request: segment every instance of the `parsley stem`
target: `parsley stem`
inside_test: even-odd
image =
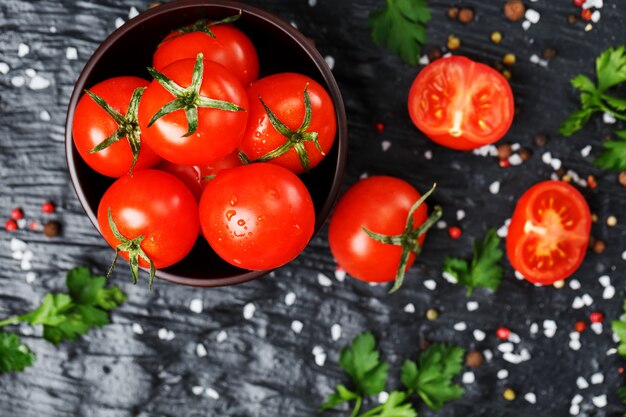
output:
[[[14,316],[4,320],[0,321],[0,327],[2,327],[8,325],[16,324],[20,322],[20,320],[18,316]]]
[[[357,417],[358,414],[360,410],[362,404],[363,398],[362,396],[358,396],[356,399],[356,401],[354,409],[350,417]]]

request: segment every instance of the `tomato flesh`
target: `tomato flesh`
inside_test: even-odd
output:
[[[496,142],[506,134],[513,120],[514,104],[512,91],[506,79],[494,69],[464,57],[455,56],[437,60],[422,70],[415,79],[409,93],[409,113],[414,124],[433,141],[447,147],[462,150],[468,150]]]
[[[589,208],[583,196],[571,185],[557,181],[546,181],[531,187],[519,200],[510,224],[507,239],[507,251],[510,262],[526,279],[534,283],[547,285],[566,278],[575,272],[583,261],[587,249],[591,224],[591,216]]]

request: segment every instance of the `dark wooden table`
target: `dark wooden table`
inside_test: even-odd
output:
[[[421,406],[421,416],[569,416],[573,396],[581,394],[580,416],[612,416],[623,411],[616,393],[623,379],[617,372],[623,360],[606,352],[614,346],[608,320],[619,317],[624,296],[626,193],[614,174],[594,169],[590,159],[599,152],[601,137],[615,129],[598,119],[569,140],[555,134],[560,123],[575,106],[576,95],[567,81],[578,72],[592,73],[594,58],[607,47],[625,42],[626,4],[621,0],[605,0],[601,20],[587,33],[583,24],[567,25],[566,16],[577,11],[570,0],[526,2],[542,14],[539,22],[528,29],[504,19],[501,0],[463,2],[476,10],[476,20],[467,26],[447,19],[445,10],[453,2],[431,1],[430,46],[444,45],[449,34],[459,35],[463,46],[457,52],[490,64],[509,51],[518,55],[511,82],[519,112],[505,141],[531,149],[534,155],[522,165],[502,170],[495,158],[457,152],[434,145],[413,127],[406,110],[407,91],[417,71],[371,43],[366,23],[368,13],[382,6],[383,0],[336,1],[262,0],[253,2],[296,24],[303,33],[314,39],[321,54],[334,58],[334,72],[343,94],[349,118],[350,152],[345,186],[355,183],[363,173],[400,176],[424,191],[435,181],[440,185],[432,200],[443,205],[445,222],[463,228],[462,238],[452,241],[444,229],[430,232],[422,255],[399,294],[388,296],[384,287],[372,287],[352,279],[338,282],[324,229],[296,261],[265,278],[241,286],[209,290],[185,288],[158,281],[151,293],[143,285],[131,286],[126,268],[118,268],[113,279],[129,294],[129,299],[112,317],[113,324],[57,348],[40,339],[40,330],[19,329],[39,360],[22,374],[0,376],[0,415],[25,417],[88,416],[118,417],[127,416],[312,416],[336,383],[347,381],[336,363],[339,350],[361,331],[373,330],[387,359],[398,369],[403,358],[416,356],[420,340],[455,342],[471,350],[491,351],[494,356],[475,372],[476,382],[466,385],[466,395],[437,414]],[[95,2],[67,0],[3,0],[0,6],[0,84],[0,216],[4,221],[13,207],[23,207],[29,220],[44,221],[38,207],[46,200],[55,201],[64,230],[61,237],[49,238],[25,229],[12,234],[0,231],[0,317],[16,314],[36,306],[47,291],[63,289],[65,271],[78,264],[103,272],[114,254],[83,213],[67,176],[63,145],[65,110],[74,82],[90,54],[129,12],[147,10],[149,0],[99,0]],[[608,244],[602,255],[590,252],[575,277],[581,289],[538,288],[516,278],[507,262],[504,283],[496,293],[478,290],[472,297],[479,309],[469,312],[464,289],[441,279],[442,265],[445,255],[470,256],[471,241],[482,236],[487,227],[499,227],[511,216],[516,200],[531,184],[550,178],[555,169],[541,160],[546,151],[584,178],[591,173],[599,179],[597,189],[580,188],[599,219],[591,233]],[[519,364],[509,364],[498,350],[495,329],[504,324],[521,337],[514,352],[528,351],[531,359]],[[581,336],[582,348],[576,352],[568,346],[573,325],[593,311],[603,311],[607,317],[600,335],[588,330]],[[25,241],[34,258],[29,262],[13,259],[10,244],[12,237]],[[556,48],[557,56],[544,67],[530,61],[547,47]],[[618,293],[605,301],[598,277],[608,274]],[[576,378],[590,378],[600,372],[604,382],[579,389]],[[534,134],[547,131],[551,140],[542,150],[533,145]],[[572,302],[587,293],[593,304],[573,310]],[[544,335],[544,320],[552,320],[558,325],[554,337]],[[489,34],[496,29],[505,35],[501,45],[489,43]],[[440,319],[428,322],[423,315],[429,307],[441,311]],[[517,392],[517,400],[507,403],[501,394],[508,386]],[[597,409],[592,398],[607,394],[608,406]],[[196,314],[189,309],[194,298],[202,301],[203,311]],[[617,215],[619,225],[609,228],[605,222],[609,215]],[[477,342],[472,333],[477,329],[486,333],[486,339]],[[342,329],[338,341],[330,336],[334,324]],[[304,324],[300,334],[291,330],[294,319]],[[437,282],[434,291],[423,286],[425,279]],[[488,187],[498,180],[500,191],[493,195]],[[372,124],[384,122],[384,133],[377,133]],[[536,405],[524,399],[527,393],[535,393]],[[581,150],[591,144],[591,156],[583,157]],[[388,389],[399,386],[396,371]],[[329,277],[330,287],[319,284],[321,276]],[[467,330],[453,330],[458,322],[465,322]],[[496,377],[501,370],[509,371],[505,379]],[[531,333],[532,323],[538,323],[539,333]],[[465,211],[465,218],[457,220],[458,209]]]

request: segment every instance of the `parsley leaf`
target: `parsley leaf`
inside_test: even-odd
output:
[[[626,60],[625,47],[621,46],[616,48],[610,48],[603,52],[596,60],[596,70],[598,81],[598,88],[600,91],[604,91],[609,88],[626,81]]]
[[[368,25],[372,30],[371,34],[373,41],[377,44],[384,44],[393,53],[400,56],[404,61],[411,65],[417,65],[419,61],[421,46],[426,43],[426,24],[432,19],[426,0],[386,0],[385,8],[371,13],[368,19]]]
[[[405,402],[410,395],[401,391],[394,391],[389,394],[387,401],[383,404],[361,415],[360,417],[417,417],[417,413],[411,403]]]
[[[620,356],[626,358],[626,300],[623,307],[624,313],[619,320],[615,320],[611,322],[612,327],[612,331],[617,335],[620,341],[618,348],[618,352]]]
[[[331,409],[343,403],[355,400],[359,397],[359,395],[349,390],[343,385],[339,384],[336,388],[335,392],[332,393],[321,407],[321,410],[326,410]]]
[[[459,284],[467,286],[467,296],[469,297],[475,288],[480,287],[496,290],[501,283],[503,271],[502,267],[498,265],[503,255],[503,251],[499,247],[500,240],[495,229],[491,228],[486,233],[482,242],[474,241],[474,253],[471,265],[468,265],[467,261],[458,258],[446,257],[444,264],[444,272],[449,274],[455,278]]]
[[[420,355],[417,363],[410,360],[405,361],[402,370],[401,380],[408,389],[417,393],[429,407],[435,410],[441,409],[446,402],[460,398],[464,392],[462,387],[452,383],[452,379],[462,371],[462,361],[465,353],[463,348],[456,346],[447,346],[443,344],[433,344]]]
[[[0,332],[0,373],[23,371],[26,367],[31,366],[36,358],[35,354],[25,345],[21,343],[20,339],[17,335],[3,332]]]
[[[610,140],[603,143],[604,151],[594,160],[594,164],[603,169],[610,169],[618,171],[622,171],[626,170],[626,130],[622,130],[614,133],[622,139],[618,141]]]
[[[353,341],[351,345],[343,349],[340,354],[339,364],[351,378],[358,394],[365,395],[375,395],[384,390],[388,373],[389,365],[379,360],[379,353],[376,349],[376,342],[374,336],[369,332],[365,332],[356,337]]]

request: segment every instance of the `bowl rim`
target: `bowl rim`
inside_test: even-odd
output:
[[[177,0],[145,11],[128,21],[107,36],[89,58],[76,81],[68,105],[65,127],[65,149],[68,168],[72,185],[83,209],[92,223],[100,233],[96,214],[91,210],[76,169],[73,150],[72,125],[76,106],[81,96],[86,80],[104,54],[125,34],[155,16],[187,8],[215,6],[233,10],[233,12],[242,11],[275,26],[299,45],[313,62],[324,79],[334,103],[337,120],[337,130],[335,144],[338,148],[338,159],[333,177],[331,188],[316,218],[315,229],[312,238],[320,231],[327,220],[337,200],[342,187],[346,164],[347,150],[347,119],[344,103],[337,83],[326,61],[308,38],[281,18],[265,10],[241,2],[228,0]],[[165,281],[176,284],[197,287],[215,287],[235,285],[256,279],[267,274],[273,270],[249,271],[235,276],[216,278],[192,278],[175,274],[162,270],[157,270],[156,277]]]

